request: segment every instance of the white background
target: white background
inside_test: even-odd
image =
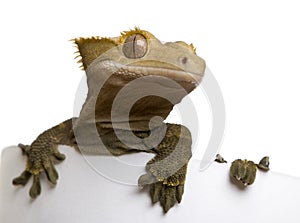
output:
[[[244,223],[285,223],[288,215],[288,223],[300,223],[299,207],[300,193],[300,180],[271,172],[265,173],[261,171],[257,172],[255,184],[246,189],[242,189],[228,179],[229,165],[222,165],[215,163],[203,173],[199,171],[199,161],[195,160],[190,161],[183,199],[180,205],[175,205],[165,216],[159,204],[152,205],[149,197],[148,190],[138,190],[137,187],[119,183],[118,179],[122,178],[126,180],[131,179],[137,179],[144,171],[145,161],[142,165],[136,166],[132,169],[125,165],[104,166],[96,168],[101,174],[92,170],[77,152],[65,147],[60,150],[68,156],[68,164],[56,165],[61,178],[55,188],[49,185],[45,175],[41,175],[42,195],[32,203],[29,198],[28,194],[31,184],[27,184],[24,188],[16,188],[6,182],[11,182],[12,176],[18,175],[23,168],[24,158],[16,147],[12,147],[5,152],[0,172],[0,221],[6,223],[14,223],[18,222],[27,223],[63,223],[67,222],[78,223],[86,222],[91,223],[106,222],[110,223],[119,222],[127,223],[136,222],[151,223],[155,222],[162,223],[180,223],[184,222],[193,223],[203,222],[208,223],[224,222],[240,223],[242,218]],[[96,162],[100,160],[105,162],[114,161],[114,158],[98,157],[89,157]],[[116,207],[121,207],[116,215]],[[130,154],[136,158],[138,154]],[[103,176],[103,170],[108,174]]]
[[[298,1],[294,0],[276,1],[259,0],[245,1],[235,0],[179,1],[49,1],[4,1],[0,3],[1,42],[0,61],[0,99],[1,103],[0,116],[0,149],[18,143],[29,143],[44,130],[72,116],[75,96],[78,85],[84,74],[78,67],[73,58],[74,47],[68,40],[78,36],[88,37],[93,35],[108,36],[118,36],[119,32],[138,26],[151,32],[162,41],[171,41],[182,40],[196,45],[198,54],[204,59],[218,81],[224,96],[226,108],[226,130],[220,152],[229,161],[238,158],[245,158],[257,161],[265,155],[270,155],[271,167],[274,171],[300,176],[299,148],[300,120],[299,82],[300,78],[300,32],[299,25],[300,17]],[[199,115],[200,131],[195,156],[199,158],[206,147],[211,129],[211,119],[209,104],[200,88],[192,94]],[[176,119],[176,112],[171,119]]]

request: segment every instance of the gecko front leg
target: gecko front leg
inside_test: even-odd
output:
[[[74,141],[72,138],[72,125],[73,119],[70,119],[40,134],[34,142],[30,146],[19,144],[19,146],[27,157],[26,167],[19,177],[15,178],[13,181],[13,185],[26,185],[32,175],[33,177],[33,183],[29,193],[32,198],[36,198],[41,193],[40,174],[43,172],[45,172],[49,181],[55,185],[58,179],[58,174],[54,166],[53,162],[53,158],[56,158],[58,160],[65,160],[65,155],[60,153],[58,149],[58,145],[64,145],[75,146]]]
[[[167,130],[164,138],[154,151],[157,155],[147,163],[146,168],[147,173],[139,178],[138,184],[141,186],[148,185],[150,186],[150,195],[153,203],[160,202],[165,212],[166,212],[178,202],[180,204],[183,194],[188,162],[192,155],[191,150],[192,139],[189,130],[185,127],[181,125],[171,124],[167,124]]]

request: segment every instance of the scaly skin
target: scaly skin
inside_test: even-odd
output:
[[[230,169],[230,175],[231,179],[239,185],[241,184],[245,186],[251,185],[254,183],[256,176],[257,169],[259,169],[263,171],[268,171],[269,169],[269,158],[270,157],[266,156],[262,158],[258,164],[256,164],[252,161],[239,159],[234,160],[231,164]],[[221,163],[227,163],[222,156],[218,154],[215,160],[216,162]]]
[[[233,161],[231,166],[230,169],[230,176],[240,182],[245,186],[253,184],[255,180],[256,176],[257,168],[256,164],[252,161],[238,159],[234,161]]]
[[[54,184],[57,184],[58,174],[54,167],[53,162],[53,157],[61,161],[65,159],[65,155],[60,153],[58,149],[58,145],[64,145],[75,146],[72,140],[71,134],[72,130],[72,119],[70,119],[46,131],[39,135],[35,141],[29,146],[25,146],[19,143],[19,146],[28,157],[25,171],[18,177],[13,180],[13,185],[24,185],[27,183],[31,176],[33,176],[33,182],[32,186],[30,190],[30,196],[35,199],[41,192],[41,187],[39,178],[41,173],[45,172],[49,181]]]
[[[137,28],[128,32],[124,32],[120,37],[110,38],[78,38],[74,40],[80,53],[82,65],[86,72],[89,92],[85,103],[78,118],[70,119],[42,133],[30,146],[19,145],[28,157],[25,171],[18,177],[13,180],[14,185],[25,185],[32,175],[34,180],[30,192],[30,197],[35,198],[41,193],[40,174],[45,172],[52,185],[57,183],[58,175],[52,159],[64,160],[65,156],[59,152],[58,145],[68,145],[77,149],[81,152],[87,152],[86,148],[91,147],[100,154],[120,155],[133,152],[153,152],[157,155],[147,163],[146,168],[147,173],[139,178],[138,184],[142,186],[149,185],[151,198],[153,203],[160,202],[165,212],[181,201],[184,190],[184,186],[188,162],[192,155],[191,150],[192,141],[190,131],[182,125],[164,123],[163,121],[173,109],[174,104],[178,103],[200,83],[205,69],[205,62],[195,54],[194,47],[183,42],[168,43],[163,44],[150,33]],[[116,113],[117,120],[112,120],[113,104],[121,89],[128,86],[133,81],[146,76],[150,77],[142,86],[129,91],[121,101],[126,103],[123,105],[119,104]],[[134,103],[127,118],[123,108],[141,94],[140,99]],[[103,144],[100,148],[92,134],[96,125],[96,136],[101,138]],[[165,100],[161,95],[156,96],[155,93],[160,89],[167,95]],[[125,142],[118,138],[117,132],[126,138]],[[152,83],[154,87],[146,87],[145,83]],[[154,116],[162,118],[152,123]],[[130,133],[134,133],[137,139],[130,138]],[[178,85],[173,85],[165,79],[171,80]],[[128,121],[130,128],[124,124],[124,120]],[[156,144],[157,138],[162,139]]]

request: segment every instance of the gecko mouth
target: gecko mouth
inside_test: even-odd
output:
[[[104,63],[109,63],[111,67],[112,66],[113,66],[114,74],[119,76],[121,75],[126,78],[133,78],[133,79],[146,76],[156,76],[168,78],[175,81],[182,83],[191,84],[195,86],[199,85],[204,75],[204,70],[197,73],[189,72],[172,65],[169,64],[161,67],[147,66],[136,65],[134,64],[125,65],[111,61],[107,61]]]

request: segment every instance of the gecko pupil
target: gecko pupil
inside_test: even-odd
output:
[[[141,58],[146,54],[148,47],[147,40],[144,35],[138,34],[133,34],[126,39],[123,46],[123,51],[124,55],[128,58],[135,59]]]

